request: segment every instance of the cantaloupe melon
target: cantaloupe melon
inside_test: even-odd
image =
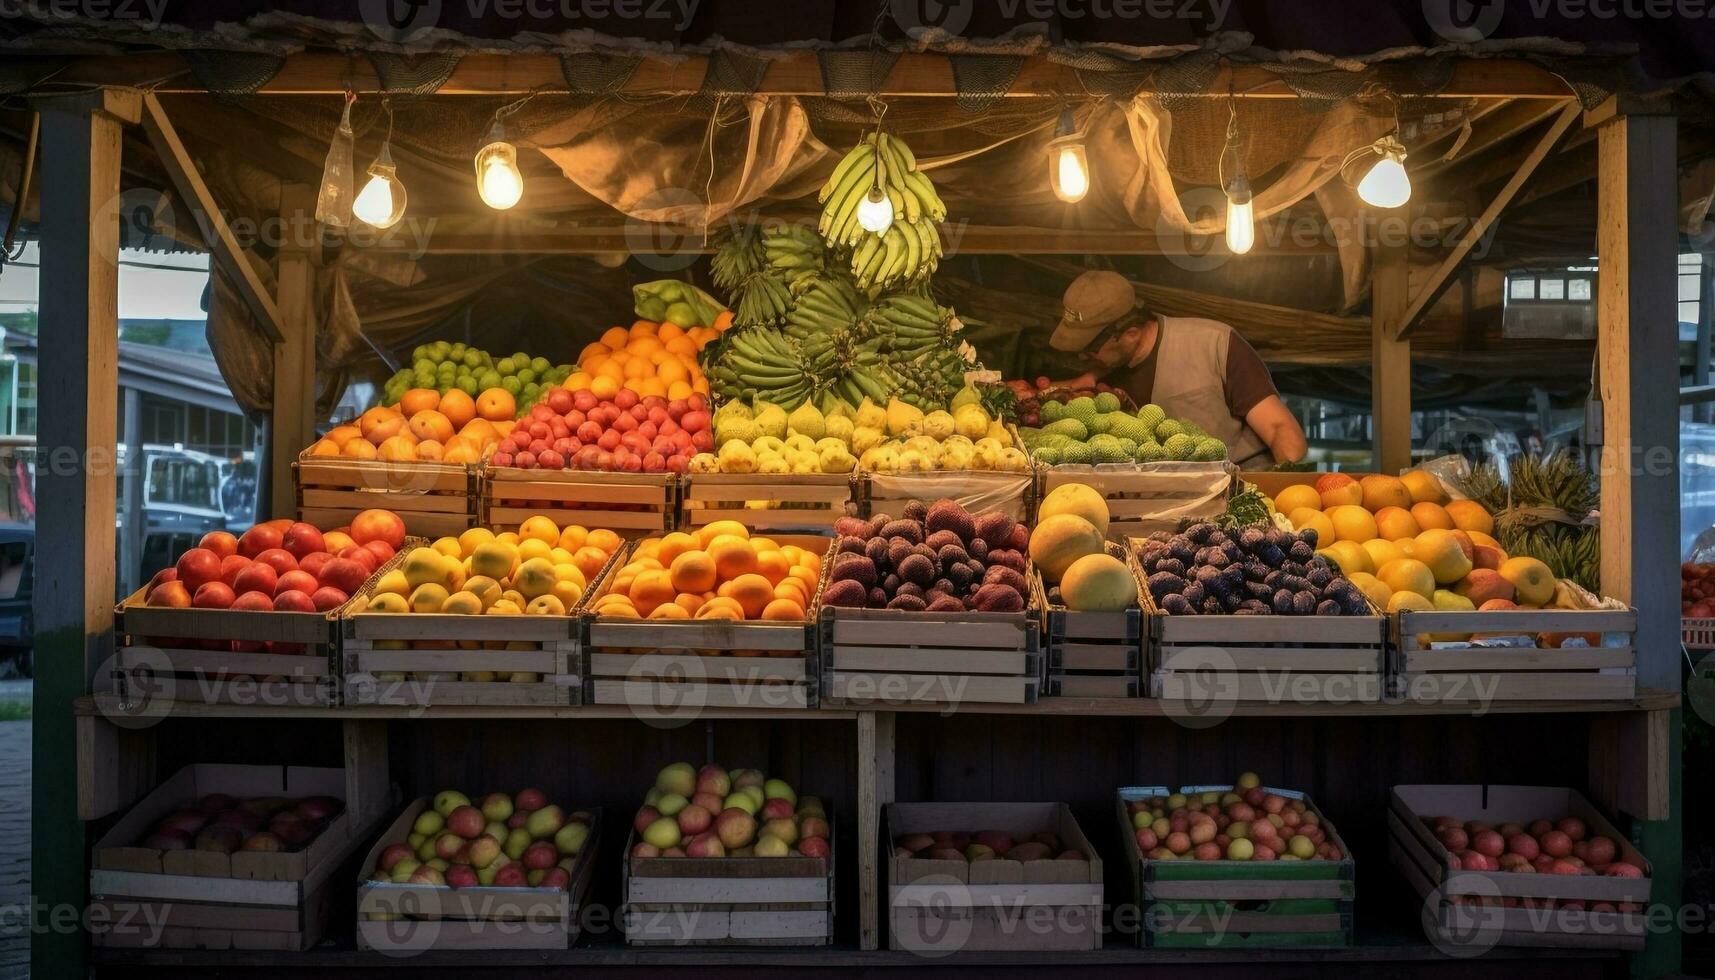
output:
[[[1138,589],[1136,581],[1124,562],[1104,553],[1083,556],[1076,560],[1065,572],[1060,581],[1061,596],[1068,609],[1083,611],[1122,611],[1138,602]]]
[[[1029,552],[1044,581],[1050,584],[1059,582],[1065,571],[1077,560],[1088,555],[1103,553],[1103,535],[1085,518],[1071,514],[1056,514],[1039,522],[1029,539]]]
[[[1100,493],[1087,485],[1078,483],[1068,483],[1056,488],[1045,496],[1039,504],[1037,516],[1039,521],[1058,514],[1072,514],[1083,518],[1097,529],[1098,533],[1105,537],[1108,530],[1110,515],[1104,499]]]

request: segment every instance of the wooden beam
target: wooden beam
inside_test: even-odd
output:
[[[871,950],[879,949],[886,912],[881,866],[892,852],[891,843],[881,840],[879,823],[883,808],[894,800],[894,747],[895,713],[888,711],[863,711],[858,713],[858,787],[860,926],[860,949]]]
[[[1601,592],[1637,607],[1637,673],[1640,686],[1679,686],[1681,676],[1677,572],[1680,518],[1677,323],[1677,128],[1674,116],[1614,116],[1602,123],[1598,135],[1597,297],[1598,379],[1603,431],[1600,458]],[[1627,724],[1621,741],[1622,765],[1639,772],[1616,786],[1616,804],[1642,820],[1633,836],[1655,867],[1655,887],[1670,897],[1680,893],[1683,854],[1679,754],[1677,711],[1656,722]],[[1633,965],[1635,976],[1666,976],[1679,972],[1681,938],[1676,930],[1653,930]]]
[[[264,333],[276,344],[284,339],[279,312],[271,296],[249,261],[187,150],[154,93],[143,95],[143,124],[152,145],[186,205],[194,209],[212,254],[232,278]]]
[[[1560,138],[1582,114],[1582,109],[1575,103],[1568,103],[1522,162],[1514,174],[1500,190],[1443,261],[1433,272],[1411,304],[1399,326],[1396,339],[1406,339],[1422,320],[1425,313],[1441,296],[1476,244],[1487,234],[1488,230]]]
[[[42,205],[38,379],[37,546],[34,557],[34,731],[32,786],[34,897],[48,908],[83,908],[86,888],[84,827],[73,818],[78,811],[77,734],[72,704],[111,655],[115,578],[118,380],[117,323],[121,118],[107,111],[105,95],[92,105],[42,105]],[[87,938],[81,931],[48,929],[31,937],[32,971],[38,975],[82,975]]]
[[[276,291],[282,340],[273,346],[273,387],[269,471],[271,481],[273,517],[292,516],[296,492],[294,462],[299,451],[308,446],[315,431],[317,313],[315,307],[316,288],[312,240],[319,227],[314,218],[317,188],[302,183],[282,186],[280,208],[284,237],[278,260]]]
[[[1396,336],[1409,304],[1409,244],[1395,236],[1377,243],[1372,254],[1371,362],[1372,458],[1376,472],[1394,474],[1411,466],[1411,340]]]
[[[1449,191],[1437,197],[1457,197],[1465,190],[1477,188],[1495,179],[1512,176],[1517,170],[1516,153],[1498,153],[1492,152],[1509,145],[1512,140],[1558,114],[1563,107],[1534,101],[1510,104],[1474,128],[1473,136],[1454,158],[1426,160],[1411,171],[1414,182],[1422,179],[1428,187],[1432,178],[1439,178],[1439,185]]]
[[[1432,90],[1413,91],[1404,72],[1371,72],[1398,93],[1431,98],[1495,98],[1564,99],[1573,93],[1566,83],[1542,68],[1518,59],[1474,59],[1457,62],[1447,83]],[[465,54],[437,95],[491,95],[566,90],[566,80],[557,54]],[[90,57],[71,64],[52,78],[55,85],[145,85],[162,94],[203,92],[181,57],[175,54],[128,54],[122,57]],[[334,53],[308,52],[288,56],[280,71],[255,92],[260,95],[339,95],[348,82],[361,92],[378,91],[381,82],[367,60]],[[882,97],[951,96],[957,94],[949,58],[938,53],[902,53],[876,93]],[[676,61],[645,59],[621,88],[627,94],[684,95],[700,91],[708,66],[708,56],[692,55]],[[771,60],[757,92],[764,95],[819,96],[828,94],[815,52],[794,50]],[[1296,99],[1300,97],[1275,73],[1255,65],[1224,66],[1205,89],[1210,98]],[[1076,70],[1041,57],[1029,58],[1006,95],[1060,99],[1084,90]]]

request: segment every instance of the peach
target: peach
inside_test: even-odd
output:
[[[1348,475],[1341,473],[1329,473],[1318,479],[1315,486],[1320,496],[1321,504],[1325,511],[1343,505],[1360,505],[1363,499],[1363,490],[1359,483]]]
[[[1412,504],[1409,511],[1423,530],[1435,529],[1452,530],[1456,525],[1446,510],[1438,504],[1430,502],[1420,502]]]
[[[1454,591],[1468,598],[1479,607],[1486,608],[1486,603],[1495,600],[1504,600],[1510,603],[1514,599],[1515,590],[1513,584],[1494,569],[1486,568],[1474,568],[1464,579],[1455,585]]]
[[[1472,552],[1472,561],[1475,568],[1483,569],[1496,570],[1507,560],[1508,556],[1501,548],[1479,543],[1475,543]]]
[[[1388,541],[1415,537],[1422,531],[1416,520],[1406,508],[1398,506],[1386,506],[1375,511],[1375,518],[1379,537]]]
[[[1409,508],[1413,503],[1413,498],[1409,490],[1399,478],[1380,474],[1373,474],[1362,477],[1359,482],[1362,495],[1362,505],[1373,512],[1378,512],[1389,507]]]

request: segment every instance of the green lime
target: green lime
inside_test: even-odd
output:
[[[532,370],[539,376],[548,371],[553,365],[544,357],[539,356],[530,360],[529,364]]]
[[[697,321],[700,319],[694,309],[688,304],[681,302],[674,302],[667,307],[665,315],[666,320],[682,327],[700,325]]]
[[[438,380],[433,371],[425,373],[419,373],[414,377],[412,387],[421,388],[433,388],[437,387]]]
[[[512,358],[508,357],[500,360],[495,366],[495,370],[502,375],[510,375],[515,373],[516,367]]]
[[[426,358],[419,358],[414,361],[413,366],[414,373],[420,376],[426,373],[433,373],[435,367],[435,363],[432,359]]]
[[[414,347],[411,355],[412,361],[420,361],[429,359],[430,355],[430,349],[428,345],[419,345]]]
[[[431,358],[438,361],[443,361],[447,359],[451,349],[451,344],[443,340],[434,342],[431,346]]]
[[[531,359],[529,354],[521,352],[514,352],[511,357],[517,367],[522,367],[527,365]]]
[[[462,360],[467,347],[465,343],[459,342],[452,345],[448,352],[449,358],[455,360]]]
[[[501,377],[500,386],[516,397],[522,391],[522,385],[516,376],[508,376]]]
[[[530,368],[526,367],[516,372],[516,376],[521,384],[528,385],[536,380],[537,376],[536,372]]]
[[[458,379],[456,386],[467,394],[474,397],[478,393],[479,389],[475,379],[467,375]]]
[[[465,353],[463,359],[464,363],[467,367],[474,368],[481,366],[483,360],[481,351],[473,349],[468,349]]]
[[[500,386],[501,381],[501,377],[499,373],[492,369],[486,369],[479,375],[479,384],[481,388],[486,389]]]

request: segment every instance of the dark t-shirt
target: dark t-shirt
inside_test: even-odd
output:
[[[1236,331],[1232,330],[1226,359],[1225,392],[1227,405],[1233,418],[1243,420],[1248,412],[1264,399],[1278,393],[1268,369],[1258,354]],[[1153,400],[1153,387],[1162,340],[1158,332],[1155,344],[1142,362],[1130,367],[1116,369],[1105,377],[1104,381],[1129,393],[1136,404],[1140,406]],[[1163,330],[1168,329],[1164,322],[1159,321]]]

